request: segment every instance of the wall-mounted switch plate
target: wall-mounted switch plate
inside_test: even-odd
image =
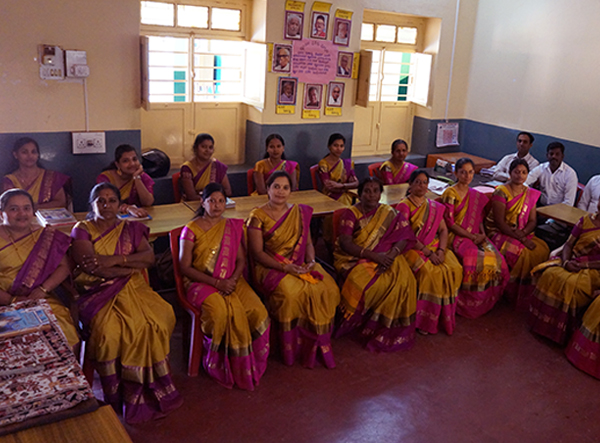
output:
[[[93,154],[106,153],[105,134],[104,132],[72,132],[73,150],[73,154]]]

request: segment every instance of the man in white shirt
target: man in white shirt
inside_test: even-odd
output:
[[[537,187],[542,193],[540,200],[541,206],[563,203],[570,206],[574,206],[578,182],[577,174],[574,169],[563,162],[565,146],[559,142],[551,142],[547,148],[547,158],[548,162],[541,164],[531,171],[526,182],[527,185]]]
[[[588,212],[594,213],[597,209],[598,201],[600,198],[600,175],[596,175],[589,179],[589,180],[585,187],[577,207]]]
[[[574,206],[577,189],[578,177],[574,170],[563,162],[565,146],[559,142],[552,142],[547,147],[547,158],[548,162],[541,164],[531,171],[525,184],[537,187],[542,193],[538,205],[542,206],[563,203],[570,206]],[[571,228],[562,223],[549,219],[536,228],[535,235],[547,243],[551,251],[564,244],[570,234]]]
[[[517,142],[517,153],[507,155],[501,159],[499,163],[496,165],[493,177],[495,180],[506,181],[510,178],[509,173],[509,168],[512,161],[516,158],[520,158],[525,159],[529,166],[530,171],[537,167],[539,163],[529,152],[534,141],[533,135],[527,132],[520,132],[517,137],[516,144]]]

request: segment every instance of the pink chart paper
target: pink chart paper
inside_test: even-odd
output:
[[[325,84],[336,79],[338,47],[330,41],[325,41],[310,39],[304,39],[301,41],[293,41],[292,73],[300,82]]]

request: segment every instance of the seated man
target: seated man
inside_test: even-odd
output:
[[[547,158],[548,162],[541,164],[531,171],[526,181],[526,185],[538,188],[542,194],[538,203],[541,206],[551,205],[561,203],[571,206],[575,203],[578,181],[577,174],[574,169],[563,162],[565,146],[559,142],[552,142],[547,147]],[[555,249],[565,242],[570,232],[570,228],[563,224],[550,219],[536,229],[535,234],[546,242],[551,250]]]
[[[598,201],[600,198],[600,174],[595,176],[591,177],[586,185],[579,202],[577,206],[578,208],[592,213],[596,212]]]
[[[530,172],[540,164],[529,152],[534,141],[533,135],[527,132],[520,132],[518,135],[516,140],[517,144],[517,153],[505,155],[496,166],[493,179],[505,182],[509,179],[509,167],[512,161],[516,158],[522,158],[528,163]]]

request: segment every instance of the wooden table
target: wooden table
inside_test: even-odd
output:
[[[438,159],[444,160],[453,164],[459,159],[465,157],[469,158],[474,161],[475,167],[475,172],[478,173],[483,168],[488,168],[496,164],[496,162],[491,160],[480,157],[462,152],[455,152],[451,153],[428,154],[427,159],[426,167],[434,167]]]
[[[296,191],[291,193],[288,201],[291,203],[301,203],[313,207],[313,216],[318,217],[333,214],[334,210],[346,208],[347,206],[315,190],[305,190],[303,191]],[[223,216],[227,218],[235,218],[246,219],[252,209],[264,204],[268,201],[267,195],[261,195],[259,196],[251,196],[235,197],[231,198],[236,202],[235,208],[226,209]],[[201,205],[199,201],[184,202],[193,212]]]
[[[65,442],[74,443],[131,443],[132,441],[113,410],[110,406],[104,406],[93,412],[46,425],[31,428],[1,437],[0,443],[61,443]]]
[[[561,203],[559,204],[551,205],[537,208],[537,214],[543,216],[572,225],[574,225],[578,222],[581,217],[585,216],[588,212],[575,207]]]

